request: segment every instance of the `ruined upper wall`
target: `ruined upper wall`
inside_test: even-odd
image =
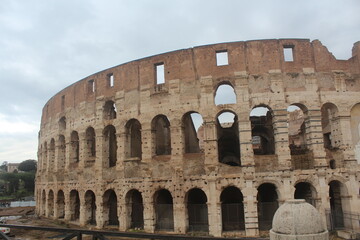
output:
[[[65,88],[50,99],[43,109],[42,123],[46,122],[48,118],[55,116],[66,108],[76,106],[81,102],[88,102],[95,101],[97,97],[102,96],[106,97],[113,96],[120,91],[126,91],[148,89],[156,85],[155,66],[160,63],[164,63],[166,84],[170,81],[176,79],[182,82],[198,81],[201,76],[211,76],[216,79],[230,78],[240,72],[252,75],[265,74],[272,70],[277,70],[286,73],[299,73],[310,69],[316,72],[330,72],[339,70],[356,74],[360,74],[360,42],[355,43],[352,50],[353,56],[348,60],[337,60],[318,39],[311,42],[307,39],[275,39],[273,40],[258,40],[215,44],[190,48],[157,55],[129,62],[91,75]],[[229,64],[224,66],[216,66],[216,52],[227,51]],[[284,47],[293,49],[293,61],[284,61]],[[109,88],[108,77],[112,73],[114,77],[114,86]],[[95,91],[91,92],[91,81],[95,82]]]

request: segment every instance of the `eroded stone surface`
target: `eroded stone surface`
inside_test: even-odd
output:
[[[176,51],[136,60],[91,75],[62,90],[44,105],[39,135],[38,166],[36,181],[37,213],[46,217],[69,220],[81,225],[94,225],[98,228],[113,226],[118,229],[141,228],[148,232],[165,231],[180,233],[191,231],[205,231],[214,236],[237,235],[257,236],[260,230],[270,230],[273,213],[287,199],[304,198],[318,209],[325,223],[325,209],[334,209],[338,212],[360,212],[358,193],[360,176],[357,156],[360,116],[360,42],[354,44],[352,59],[337,61],[318,40],[296,39],[275,39],[215,44]],[[225,96],[233,96],[230,102],[215,103],[215,96],[222,94],[216,90],[221,86],[231,86]],[[227,52],[227,64],[217,64],[217,54]],[[293,61],[284,61],[284,47],[292,50]],[[267,113],[260,116],[251,115],[252,110],[268,109]],[[224,112],[232,116],[222,123],[217,119]],[[289,106],[296,106],[299,111],[291,114],[287,112]],[[156,73],[163,68],[164,80]],[[192,121],[195,112],[199,114],[196,121]]]
[[[298,200],[287,200],[277,211],[274,216],[273,220],[273,224],[272,231],[282,234],[296,235],[313,234],[325,232],[325,228],[320,215],[316,209],[310,204],[306,203],[302,198]]]

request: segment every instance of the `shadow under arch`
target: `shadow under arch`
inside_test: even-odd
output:
[[[217,137],[218,151],[218,156],[219,162],[232,166],[241,166],[240,153],[240,143],[239,134],[238,119],[237,115],[233,112],[229,110],[223,110],[217,115],[216,120]]]
[[[128,226],[132,229],[144,229],[144,211],[143,198],[141,192],[140,192],[136,189],[132,189],[127,192],[127,193],[125,197],[127,213],[127,215],[130,221],[130,225]]]
[[[209,230],[208,216],[207,197],[204,191],[199,188],[192,188],[187,192],[185,197],[186,201],[187,208],[188,222],[188,231],[191,232],[208,232]]]
[[[239,188],[233,186],[229,186],[222,190],[220,197],[222,217],[222,231],[234,231],[245,230],[244,204],[243,203],[243,195]]]

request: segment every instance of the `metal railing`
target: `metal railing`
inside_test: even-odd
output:
[[[339,211],[329,210],[329,208],[326,212],[327,226],[329,231],[338,230],[348,230],[360,233],[360,213],[355,213]]]
[[[143,233],[135,232],[101,231],[78,229],[59,228],[49,227],[30,226],[22,225],[0,224],[0,227],[7,227],[13,229],[37,230],[42,231],[62,233],[62,235],[57,237],[59,239],[68,240],[76,238],[77,240],[81,240],[84,235],[91,235],[93,240],[107,240],[106,236],[107,237],[131,238],[136,239],[149,239],[156,240],[154,239],[177,240],[268,240],[268,238],[254,237],[227,238],[204,236],[194,236],[171,234],[161,234]],[[0,231],[0,239],[10,240],[11,239]],[[53,239],[57,239],[54,235]]]

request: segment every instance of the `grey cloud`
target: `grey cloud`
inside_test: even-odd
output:
[[[278,0],[273,1],[205,0],[186,0],[176,1],[154,0],[124,1],[110,0],[105,2],[96,0],[61,1],[55,0],[44,1],[36,0],[23,1],[15,0],[4,0],[0,6],[0,82],[0,99],[1,103],[0,114],[8,116],[19,116],[26,121],[39,123],[42,108],[48,99],[61,89],[95,72],[126,62],[151,55],[169,51],[201,45],[222,42],[274,38],[301,38],[320,39],[337,58],[348,59],[351,55],[352,44],[360,39],[359,18],[360,1],[317,0],[292,1]],[[0,136],[0,145],[5,143]],[[34,158],[37,156],[29,156],[25,158]]]

